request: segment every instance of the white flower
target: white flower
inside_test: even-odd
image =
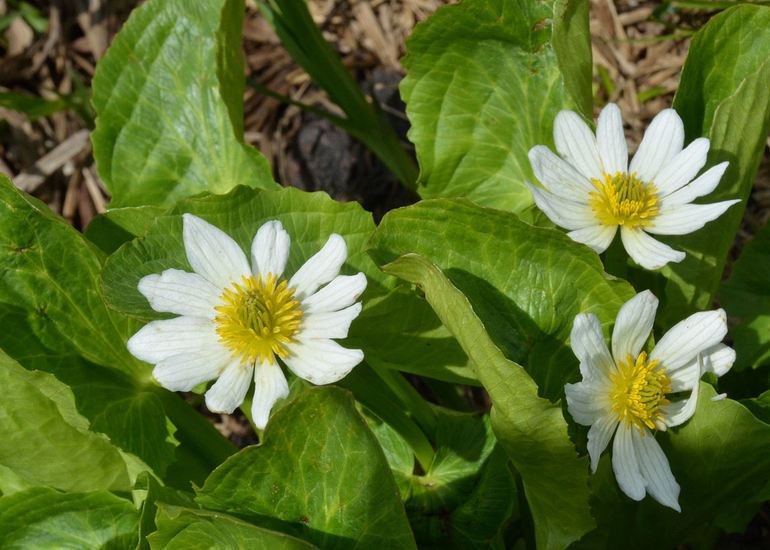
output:
[[[654,239],[648,234],[679,235],[691,233],[722,214],[738,199],[708,204],[690,204],[694,199],[707,194],[715,189],[727,166],[727,162],[720,163],[693,180],[706,162],[709,145],[709,139],[699,137],[683,150],[684,130],[681,119],[673,109],[663,110],[654,118],[629,166],[620,110],[615,104],[609,104],[600,112],[595,135],[577,114],[571,111],[560,111],[554,122],[554,141],[561,158],[545,146],[537,145],[528,152],[533,171],[545,190],[526,182],[537,205],[553,223],[571,231],[567,234],[575,241],[586,244],[599,253],[605,251],[612,241],[619,225],[623,246],[636,263],[647,269],[657,269],[669,262],[680,262],[686,255]]]
[[[680,425],[691,417],[695,410],[699,380],[704,371],[710,371],[720,376],[728,371],[735,359],[734,350],[720,343],[727,332],[725,311],[719,310],[696,313],[675,325],[659,340],[649,355],[641,350],[651,331],[658,301],[652,293],[644,291],[625,303],[618,313],[612,335],[612,354],[608,351],[598,318],[592,314],[577,314],[571,334],[571,346],[580,363],[582,381],[576,384],[567,384],[565,389],[569,412],[579,424],[589,426],[588,445],[592,471],[596,471],[600,456],[614,434],[612,465],[619,487],[632,499],[641,500],[647,492],[661,504],[680,511],[678,501],[679,489],[664,455],[651,430],[661,430]],[[684,400],[670,402],[667,393],[691,392]]]
[[[269,221],[260,227],[251,246],[251,266],[237,243],[220,229],[191,214],[183,214],[183,238],[186,254],[194,273],[174,269],[143,277],[137,286],[155,311],[174,313],[181,317],[149,322],[126,343],[129,351],[139,359],[155,364],[153,375],[163,387],[173,391],[188,391],[203,382],[218,378],[205,394],[206,405],[211,411],[230,413],[243,402],[253,374],[255,385],[252,414],[255,425],[264,429],[276,399],[288,397],[288,385],[276,356],[299,377],[315,384],[332,383],[342,378],[363,359],[363,351],[344,348],[332,339],[346,338],[351,321],[361,312],[361,304],[355,302],[367,285],[363,272],[352,276],[337,275],[347,256],[346,243],[340,235],[332,234],[322,249],[305,263],[288,281],[282,277],[289,253],[290,238],[279,221]]]

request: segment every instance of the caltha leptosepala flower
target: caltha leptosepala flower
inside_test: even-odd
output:
[[[600,253],[608,249],[619,227],[623,246],[634,261],[646,269],[657,269],[670,262],[680,262],[686,255],[655,239],[650,235],[679,235],[691,233],[722,214],[738,199],[706,204],[692,204],[694,199],[712,192],[718,184],[728,164],[723,161],[694,179],[706,162],[709,148],[709,139],[697,138],[684,149],[684,127],[676,111],[668,108],[658,114],[647,129],[637,151],[629,164],[620,110],[615,104],[609,104],[600,112],[595,135],[579,115],[571,111],[560,111],[554,122],[554,141],[559,157],[544,145],[538,145],[529,150],[529,159],[535,175],[545,189],[527,183],[537,206],[557,225],[569,230],[568,236]]]
[[[137,286],[154,310],[180,315],[174,319],[150,321],[127,342],[132,355],[155,365],[153,375],[163,387],[175,391],[188,391],[205,381],[218,379],[205,393],[206,406],[212,411],[230,413],[242,403],[253,377],[255,385],[252,414],[255,425],[263,429],[276,400],[287,397],[289,388],[279,360],[298,376],[315,384],[327,384],[340,380],[363,359],[362,350],[342,347],[335,339],[345,338],[351,323],[361,311],[361,303],[356,301],[367,285],[364,274],[338,275],[347,257],[346,243],[340,235],[332,234],[321,250],[309,259],[289,278],[284,276],[290,248],[290,237],[279,221],[269,221],[259,228],[251,246],[251,264],[237,243],[223,231],[194,215],[183,214],[183,239],[186,255],[193,272],[172,269],[143,277]]]
[[[600,456],[614,435],[612,451],[612,465],[619,487],[633,500],[640,500],[648,493],[659,502],[679,511],[678,498],[680,488],[672,473],[667,459],[654,436],[655,432],[682,424],[694,414],[697,401],[699,379],[706,370],[720,376],[727,372],[735,360],[736,355],[733,349],[721,343],[727,332],[726,315],[722,309],[693,314],[672,327],[656,344],[649,354],[642,349],[652,330],[658,300],[651,292],[644,291],[625,303],[618,312],[611,339],[611,354],[607,347],[597,315],[581,313],[576,316],[571,334],[571,346],[580,363],[582,382],[565,385],[568,410],[578,424],[590,426],[587,445],[592,471],[596,471]],[[674,400],[672,394],[683,395],[682,399]]]

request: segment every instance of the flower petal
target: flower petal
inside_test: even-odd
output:
[[[618,420],[616,415],[609,414],[599,417],[591,426],[588,433],[588,438],[587,447],[590,458],[592,472],[595,473],[602,453],[607,446],[613,434],[618,427]]]
[[[212,352],[223,348],[221,344],[217,343],[218,337],[215,331],[215,324],[210,320],[197,317],[182,316],[173,319],[152,321],[144,326],[128,340],[127,345],[129,352],[139,359],[151,363],[157,363],[171,356],[187,352]]]
[[[152,308],[156,311],[213,319],[217,312],[213,309],[221,303],[220,297],[222,291],[198,274],[175,269],[168,269],[159,274],[146,275],[138,282],[138,290],[146,297]]]
[[[575,318],[571,332],[570,339],[571,348],[581,364],[581,372],[585,364],[588,370],[583,373],[584,379],[587,377],[592,378],[596,376],[603,380],[616,370],[616,365],[609,353],[598,317],[593,314],[580,313]]]
[[[685,422],[694,414],[697,403],[698,389],[701,365],[697,363],[693,363],[692,368],[688,369],[687,368],[679,369],[676,373],[679,382],[683,382],[691,388],[691,393],[687,398],[664,406],[663,409],[665,414],[664,419],[666,427],[675,427]]]
[[[618,313],[612,335],[612,355],[617,360],[624,360],[629,353],[635,360],[652,330],[656,311],[658,304],[658,300],[649,290],[645,290],[627,301],[620,309]]]
[[[234,282],[240,282],[242,277],[252,275],[245,255],[236,242],[228,235],[215,226],[196,216],[186,213],[183,217],[183,240],[188,261],[195,272],[220,289],[228,287]]]
[[[641,143],[630,164],[629,172],[636,173],[638,178],[645,182],[654,182],[657,175],[665,165],[681,151],[684,141],[684,127],[679,115],[672,109],[665,109],[654,118],[645,132]]]
[[[666,207],[689,203],[696,198],[707,194],[713,191],[717,186],[729,163],[730,162],[723,162],[706,171],[699,177],[675,192],[665,197],[665,202]]]
[[[289,394],[289,389],[287,381],[279,365],[267,361],[255,366],[254,380],[255,382],[255,391],[252,406],[252,418],[255,425],[258,429],[264,429],[268,421],[272,407],[278,399],[285,399]]]
[[[568,405],[568,411],[575,421],[581,425],[590,426],[608,414],[612,409],[612,405],[609,399],[609,393],[602,381],[595,378],[586,380],[576,384],[565,384],[565,393]]]
[[[635,262],[646,269],[652,270],[660,268],[670,262],[681,262],[687,255],[683,252],[677,251],[665,244],[660,242],[646,234],[643,230],[636,228],[632,230],[622,225],[621,230],[621,238],[625,249]]]
[[[678,499],[680,488],[671,471],[668,460],[654,437],[645,428],[645,435],[640,434],[638,430],[632,429],[631,436],[634,452],[637,457],[640,472],[647,490],[656,501],[681,513]]]
[[[594,225],[568,232],[567,235],[573,240],[580,243],[585,244],[598,253],[604,252],[610,245],[616,233],[617,229],[617,225]]]
[[[577,202],[586,201],[588,194],[594,190],[593,186],[588,179],[567,162],[555,154],[547,146],[539,145],[530,149],[528,155],[534,174],[540,182],[548,191],[565,197]]]
[[[615,433],[612,454],[612,464],[616,479],[621,490],[628,496],[634,500],[640,501],[646,495],[645,486],[634,446],[631,432],[637,430],[634,426],[626,427],[625,423],[621,423]]]
[[[582,173],[588,179],[594,178],[602,180],[603,176],[601,162],[595,136],[588,126],[576,112],[566,110],[562,110],[557,115],[554,121],[554,139],[556,148],[559,154]]]
[[[301,299],[314,293],[319,286],[330,281],[337,276],[347,257],[347,249],[345,241],[340,235],[332,234],[321,250],[305,262],[289,281],[289,287],[294,288],[296,292],[296,296]]]
[[[654,219],[654,224],[644,229],[651,234],[676,235],[682,235],[690,233],[702,227],[708,222],[713,220],[720,216],[732,205],[741,201],[737,199],[708,204],[687,204],[671,206],[663,202],[659,213]]]
[[[703,366],[704,370],[700,373],[707,372],[711,372],[718,376],[721,376],[728,372],[736,360],[736,354],[735,350],[721,343],[714,346],[709,347],[702,352],[703,358]]]
[[[287,366],[298,376],[316,385],[326,384],[336,382],[348,374],[350,370],[362,361],[364,356],[361,350],[344,348],[332,339],[300,339],[288,346],[290,354],[283,360]]]
[[[654,183],[660,197],[665,197],[681,188],[692,180],[706,163],[710,143],[707,138],[697,138],[668,162],[658,173],[655,177]]]
[[[304,338],[346,338],[352,321],[358,316],[362,307],[360,302],[338,311],[310,312],[305,313],[300,331]]]
[[[251,246],[252,268],[254,274],[262,274],[263,278],[269,273],[279,278],[283,274],[289,254],[291,240],[289,234],[284,230],[280,221],[274,220],[267,222],[260,227],[255,236]]]
[[[697,362],[696,358],[684,367],[678,369],[672,373],[666,371],[666,373],[670,378],[671,382],[669,384],[672,393],[685,392],[691,391],[698,385],[700,377],[700,366]]]
[[[231,414],[237,407],[241,405],[251,382],[253,366],[251,363],[241,363],[239,359],[234,359],[226,367],[218,379],[208,390],[205,394],[206,407],[212,412]]]
[[[649,360],[659,360],[661,365],[665,368],[667,375],[687,365],[696,359],[697,355],[720,343],[727,333],[726,315],[723,309],[712,311],[698,312],[679,322],[664,334],[650,354]]]
[[[158,362],[153,370],[153,377],[165,388],[171,391],[189,391],[199,384],[216,378],[223,367],[231,361],[231,355],[224,348],[213,350],[182,353],[168,357]]]
[[[736,357],[736,353],[732,348],[720,343],[705,349],[694,357],[683,366],[668,374],[670,374],[672,380],[670,386],[673,392],[689,391],[696,387],[699,379],[706,372],[712,372],[718,376],[725,374],[732,366]],[[702,356],[702,361],[698,362],[698,355]]]
[[[570,200],[536,187],[525,181],[531,192],[536,205],[543,211],[552,222],[564,228],[571,230],[580,229],[589,226],[599,225],[599,220],[594,216],[596,215],[587,201],[589,195],[586,195],[586,203],[581,203]]]
[[[365,289],[367,285],[367,281],[364,273],[360,273],[350,276],[342,275],[338,276],[323,288],[314,294],[304,299],[301,306],[304,312],[309,313],[317,313],[338,311],[349,306],[354,303]]]
[[[613,176],[617,172],[627,172],[628,160],[628,153],[620,109],[613,103],[609,103],[602,109],[597,122],[596,141],[604,172]]]

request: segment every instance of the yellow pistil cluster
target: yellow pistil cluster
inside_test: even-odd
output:
[[[591,181],[597,191],[590,192],[589,203],[601,225],[624,225],[629,228],[653,225],[651,220],[659,212],[657,190],[653,183],[644,183],[636,177],[636,173],[630,174],[617,171],[614,176],[604,173],[604,182],[592,178]]]
[[[629,353],[624,361],[618,359],[618,373],[612,375],[613,389],[610,395],[613,406],[613,412],[617,414],[620,422],[625,420],[627,429],[633,424],[644,435],[643,425],[655,430],[656,423],[662,423],[664,414],[663,407],[671,402],[664,396],[672,391],[670,386],[671,380],[664,373],[666,368],[658,367],[658,359],[647,363],[647,353],[642,350],[635,362]]]
[[[223,304],[215,308],[220,313],[213,320],[217,325],[216,330],[222,343],[233,352],[233,357],[242,356],[241,362],[260,362],[267,360],[272,364],[275,360],[275,354],[284,359],[288,353],[285,344],[293,342],[302,318],[299,300],[294,299],[294,289],[288,288],[285,280],[277,285],[277,277],[268,273],[263,281],[261,273],[256,280],[253,276],[243,277],[243,284],[233,283],[232,289],[225,289],[221,297]]]

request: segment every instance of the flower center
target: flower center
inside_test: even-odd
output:
[[[599,219],[601,225],[624,225],[630,228],[652,225],[651,219],[659,213],[657,191],[653,183],[644,183],[636,177],[636,173],[630,174],[617,171],[614,176],[604,173],[604,183],[597,179],[590,179],[596,190],[590,193],[589,203],[596,214],[595,217]]]
[[[273,364],[276,355],[284,359],[288,354],[285,344],[294,341],[293,336],[297,334],[302,317],[299,300],[294,299],[294,289],[288,288],[285,280],[277,285],[277,277],[268,273],[263,281],[261,273],[255,281],[254,276],[242,277],[243,284],[233,283],[232,288],[226,288],[221,296],[222,304],[214,309],[220,313],[212,320],[217,324],[216,331],[222,343],[233,352],[233,358],[242,355],[242,362],[268,361]]]
[[[647,353],[642,350],[635,362],[629,353],[624,361],[618,359],[618,373],[611,375],[613,386],[610,396],[613,406],[613,412],[617,414],[621,423],[625,418],[626,428],[630,428],[631,424],[635,425],[644,436],[643,425],[655,430],[657,424],[662,424],[665,412],[662,408],[670,403],[664,396],[672,391],[670,386],[671,380],[664,373],[666,368],[658,367],[658,360],[647,362]]]

